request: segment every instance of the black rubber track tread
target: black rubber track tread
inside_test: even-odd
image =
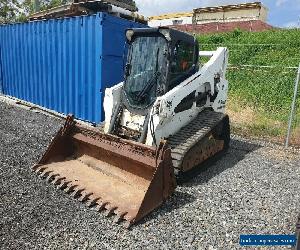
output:
[[[180,169],[183,159],[187,152],[197,143],[202,139],[215,127],[221,122],[226,115],[225,114],[216,112],[209,109],[206,109],[199,113],[197,117],[186,126],[176,133],[168,138],[168,142],[171,149],[171,154],[174,168]]]

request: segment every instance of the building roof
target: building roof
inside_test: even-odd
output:
[[[246,3],[231,5],[218,6],[210,7],[197,8],[195,9],[194,10],[195,13],[212,12],[216,12],[233,10],[248,9],[263,8],[267,8],[260,2],[253,2],[249,3]]]
[[[182,12],[178,13],[174,13],[166,14],[155,16],[153,16],[149,17],[149,21],[154,20],[158,20],[171,19],[185,17],[191,17],[193,16],[193,12]]]
[[[170,26],[171,28],[176,29],[193,34],[201,34],[216,33],[220,33],[231,32],[238,28],[242,30],[248,31],[251,32],[259,32],[267,30],[275,29],[276,28],[260,20],[252,20],[250,21],[246,21],[224,22],[215,22],[200,24],[178,25],[174,25]]]

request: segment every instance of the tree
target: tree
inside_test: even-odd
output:
[[[0,23],[5,23],[15,21],[18,16],[22,13],[22,8],[20,3],[16,0],[0,0]]]
[[[42,11],[46,10],[65,4],[69,2],[74,2],[71,0],[0,0],[0,24],[2,23],[23,22],[28,21],[28,17],[32,14],[38,11]],[[121,2],[134,6],[136,6],[135,1],[131,0],[118,0]]]
[[[49,9],[58,6],[67,2],[66,0],[0,0],[0,23],[1,23],[23,22],[28,20],[28,16],[32,14],[37,11],[40,11]]]

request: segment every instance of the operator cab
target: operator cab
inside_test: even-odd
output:
[[[126,37],[129,48],[125,70],[125,76],[123,98],[124,104],[126,108],[134,113],[138,113],[142,115],[146,115],[156,99],[156,98],[165,94],[195,73],[198,69],[198,54],[199,52],[197,40],[191,35],[167,28],[133,29],[126,30]]]

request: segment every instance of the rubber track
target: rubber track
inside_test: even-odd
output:
[[[196,118],[174,135],[170,136],[168,139],[169,146],[171,147],[171,154],[174,167],[179,170],[183,161],[184,157],[189,150],[202,139],[215,127],[216,127],[225,116],[223,113],[219,113],[208,109],[203,110],[205,111],[200,112]]]

